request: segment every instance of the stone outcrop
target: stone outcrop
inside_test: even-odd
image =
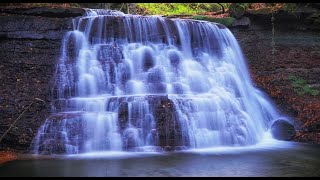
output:
[[[157,150],[164,151],[171,151],[177,149],[183,149],[186,144],[183,144],[182,134],[175,108],[176,108],[171,100],[166,95],[149,95],[144,97],[135,96],[125,97],[113,97],[106,101],[106,104],[118,104],[119,108],[115,111],[118,115],[118,120],[119,132],[122,136],[123,149],[129,151],[134,151],[140,147],[136,147],[133,139],[131,139],[130,134],[125,132],[129,126],[128,112],[128,103],[135,101],[135,98],[141,98],[146,100],[153,115],[154,121],[156,125],[156,129],[152,130],[157,139],[159,139]],[[59,154],[68,152],[68,150],[73,151],[75,147],[78,152],[83,152],[85,139],[88,134],[86,119],[82,118],[82,114],[87,112],[61,112],[59,113],[51,114],[46,120],[44,124],[47,128],[41,130],[41,136],[36,140],[39,140],[39,147],[36,148],[40,154],[50,154],[55,153]],[[145,120],[138,119],[139,111],[136,112],[132,109],[130,123],[138,129],[140,128],[144,128],[142,122],[147,122],[148,115],[142,118]],[[73,104],[70,99],[62,104]],[[65,107],[60,109],[56,111],[65,110]]]
[[[4,138],[0,144],[0,148],[9,148],[27,151],[38,129],[50,113],[50,93],[51,81],[55,70],[55,66],[60,54],[60,47],[63,36],[66,32],[72,29],[72,17],[80,15],[83,10],[77,10],[80,12],[75,12],[66,9],[36,8],[30,8],[28,9],[1,9],[0,24],[0,83],[0,134],[2,135],[14,121],[35,98],[39,98],[45,101],[45,103],[38,101],[32,104],[29,109],[25,112],[15,125]]]
[[[85,12],[85,10],[81,8],[56,8],[38,7],[31,7],[27,8],[4,8],[0,9],[0,13],[14,14],[19,15],[36,16],[47,17],[62,18],[71,17],[82,16]]]
[[[294,122],[295,127],[297,127],[297,134],[293,139],[297,141],[313,143],[320,143],[319,128],[318,123],[320,119],[320,99],[318,94],[314,96],[309,93],[300,95],[296,92],[292,82],[289,77],[292,75],[306,80],[307,84],[314,88],[319,90],[320,84],[320,48],[319,27],[314,24],[316,22],[311,22],[307,19],[313,12],[301,12],[296,15],[283,12],[275,13],[274,30],[274,46],[272,46],[272,27],[270,14],[248,13],[244,15],[251,19],[251,25],[247,28],[230,28],[237,39],[247,60],[248,67],[251,73],[253,80],[258,88],[262,89],[272,99],[279,110],[289,116]]]
[[[238,19],[235,19],[235,20],[232,25],[231,27],[238,27],[236,28],[241,27],[248,28],[250,26],[251,22],[249,18],[247,17],[242,17]]]

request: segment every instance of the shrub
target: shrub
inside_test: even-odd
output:
[[[244,14],[247,9],[248,9],[249,5],[249,3],[234,3],[230,5],[229,8],[229,15],[232,17],[237,18],[241,18]]]

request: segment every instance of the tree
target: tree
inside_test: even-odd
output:
[[[225,13],[225,9],[223,5],[220,3],[216,3],[221,6],[222,12],[221,14],[224,14]]]

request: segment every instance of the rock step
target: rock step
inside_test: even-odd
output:
[[[57,112],[72,111],[82,110],[95,111],[94,109],[100,106],[105,106],[106,110],[112,109],[115,110],[110,106],[114,106],[114,103],[116,103],[116,106],[121,106],[121,103],[124,103],[131,102],[138,99],[141,100],[145,100],[150,104],[154,104],[161,103],[161,101],[167,101],[169,100],[167,95],[130,95],[128,96],[109,96],[87,97],[74,98],[66,99],[60,99],[53,101],[53,104]]]
[[[18,8],[15,7],[11,8],[1,8],[0,11],[2,13],[15,14],[24,15],[35,16],[50,17],[63,18],[70,17],[74,17],[81,16],[85,14],[85,10],[81,8],[66,8],[58,7],[60,8],[55,8],[49,7],[51,8],[45,7],[28,7],[22,8],[24,7]]]

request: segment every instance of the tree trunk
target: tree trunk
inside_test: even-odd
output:
[[[127,14],[130,14],[129,9],[130,4],[128,2],[127,4]]]
[[[216,3],[221,6],[222,12],[223,15],[225,13],[225,9],[223,5],[220,3]]]

